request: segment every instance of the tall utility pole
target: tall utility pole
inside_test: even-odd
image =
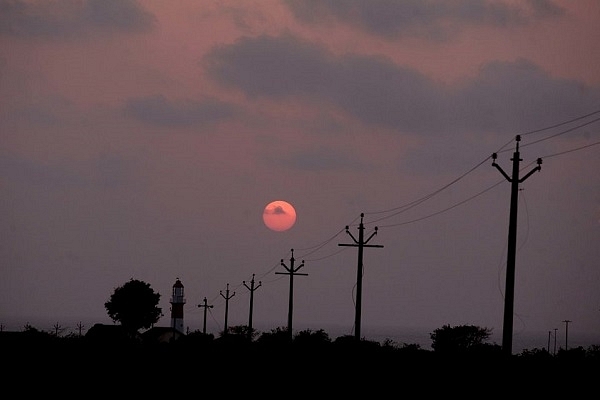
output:
[[[377,233],[378,228],[374,227],[374,231],[365,241],[364,236],[364,226],[363,221],[364,213],[361,213],[361,220],[358,228],[359,232],[359,236],[358,240],[349,232],[349,225],[345,227],[347,233],[353,240],[355,244],[337,244],[340,246],[358,247],[357,285],[356,305],[355,314],[355,339],[359,342],[361,333],[361,313],[362,291],[363,261],[363,251],[364,247],[373,247],[382,248],[382,245],[366,245]]]
[[[204,297],[203,302],[203,304],[199,304],[198,307],[203,307],[204,309],[204,313],[203,311],[204,316],[203,327],[203,334],[206,334],[206,322],[207,312],[207,308],[213,308],[213,305],[207,305],[207,301],[206,297]]]
[[[556,355],[556,346],[557,332],[557,328],[554,328],[554,344],[553,355]]]
[[[281,265],[285,268],[287,272],[274,272],[278,274],[290,275],[289,286],[289,300],[288,319],[288,323],[287,330],[291,340],[293,334],[292,331],[293,300],[293,287],[294,275],[302,275],[306,276],[309,274],[301,273],[296,272],[305,265],[303,260],[297,268],[294,268],[294,264],[295,260],[293,254],[294,250],[292,248],[291,250],[290,267],[286,266],[281,258]]]
[[[252,274],[252,279],[250,283],[250,286],[247,285],[245,281],[243,281],[243,283],[246,288],[250,290],[250,297],[249,318],[249,324],[248,322],[249,333],[250,337],[252,335],[253,325],[252,326],[253,314],[253,303],[254,291],[260,287],[261,285],[261,281],[259,281],[258,286],[254,286],[255,283],[254,278],[255,274]]]
[[[537,162],[538,165],[523,177],[519,179],[519,164],[521,160],[519,150],[520,135],[516,135],[516,148],[512,159],[512,177],[509,177],[496,162],[497,154],[494,152],[492,156],[493,160],[492,166],[496,167],[500,172],[511,184],[510,220],[509,224],[506,281],[503,331],[502,348],[503,352],[507,355],[512,355],[513,314],[514,308],[514,292],[515,270],[517,223],[518,198],[519,184],[523,182],[535,172],[541,170],[542,159],[538,157]]]
[[[565,350],[568,350],[568,326],[571,321],[569,320],[565,320],[563,321],[565,324]]]
[[[223,334],[227,336],[228,326],[228,307],[229,299],[231,299],[234,295],[235,297],[235,291],[230,297],[229,292],[229,284],[227,283],[226,295],[223,295],[222,291],[220,291],[220,295],[226,300],[225,315],[224,329]]]

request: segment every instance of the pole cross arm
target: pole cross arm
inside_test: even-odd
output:
[[[280,260],[280,265],[284,267],[289,273],[290,274],[294,274],[300,269],[304,266],[304,260],[302,260],[301,264],[296,268],[294,270],[294,265],[295,259],[293,255],[294,250],[292,249],[291,248],[291,252],[292,254],[290,260],[290,267],[289,267],[285,264],[283,259]],[[306,274],[297,274],[300,275],[308,275]],[[287,274],[285,273],[278,273],[281,274]],[[277,271],[276,274],[278,274]]]
[[[347,234],[350,236],[357,245],[359,244],[359,240],[356,239],[349,230],[349,226],[347,224],[345,228]]]
[[[357,246],[366,247],[381,248],[385,247],[382,245],[373,245],[363,244],[362,246],[358,244],[337,244],[339,245],[337,246],[359,247]]]
[[[376,226],[375,225],[374,230],[370,236],[363,242],[365,245],[376,235],[378,231],[378,227]]]
[[[512,182],[512,180],[505,172],[496,162],[497,154],[495,153],[493,153],[492,158],[493,159],[492,166],[493,166],[498,169],[503,176],[508,180],[506,181]]]
[[[540,158],[538,158],[537,163],[538,165],[530,171],[530,172],[520,179],[519,178],[519,183],[521,183],[523,182],[534,173],[541,170],[542,159]]]
[[[275,274],[292,275],[297,275],[308,276],[308,273],[300,273],[293,271],[289,271],[291,272],[275,272]]]

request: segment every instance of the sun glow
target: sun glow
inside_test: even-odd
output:
[[[288,202],[280,200],[275,200],[266,205],[263,212],[263,220],[265,225],[270,229],[274,231],[285,231],[291,228],[296,223],[296,212],[293,206]]]

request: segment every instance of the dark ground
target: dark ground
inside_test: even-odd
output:
[[[531,396],[537,398],[597,398],[600,373],[600,352],[595,349],[572,349],[553,356],[544,350],[536,350],[510,356],[503,355],[498,346],[486,346],[468,351],[441,353],[409,345],[399,346],[342,338],[301,343],[276,340],[269,342],[250,342],[238,336],[225,339],[191,335],[170,343],[148,343],[137,341],[97,341],[82,337],[58,338],[47,335],[30,335],[2,332],[0,343],[2,375],[6,394],[9,389],[20,396],[113,397],[201,396],[268,398],[292,397],[297,398],[363,396],[367,398],[457,396],[465,398]]]

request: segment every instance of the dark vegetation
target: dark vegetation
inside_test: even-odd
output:
[[[489,385],[495,394],[510,394],[509,389],[528,383],[556,395],[559,387],[573,394],[573,382],[580,387],[591,384],[596,391],[596,381],[600,369],[600,347],[561,349],[555,354],[536,348],[506,357],[499,345],[488,342],[491,333],[489,329],[471,325],[452,326],[446,325],[431,332],[431,350],[421,348],[419,344],[397,343],[387,338],[381,343],[346,335],[333,339],[323,330],[302,330],[291,335],[286,328],[278,327],[267,332],[260,332],[243,325],[230,327],[216,336],[195,331],[184,334],[173,329],[153,327],[163,313],[157,307],[159,296],[144,282],[132,280],[116,290],[105,306],[115,325],[95,325],[84,334],[68,334],[62,337],[58,327],[52,332],[41,331],[27,324],[21,332],[0,332],[0,348],[3,357],[2,365],[17,373],[60,379],[75,379],[97,385],[97,379],[107,384],[140,385],[147,388],[167,384],[169,379],[183,379],[182,384],[232,381],[235,385],[250,384],[259,380],[276,387],[286,381],[301,380],[305,383],[293,385],[293,393],[306,395],[315,394],[308,389],[320,385],[333,393],[357,395],[357,391],[401,385],[414,385],[426,378],[431,384],[418,388],[423,393],[438,394],[468,391],[472,384]],[[227,391],[234,389],[225,385]]]

